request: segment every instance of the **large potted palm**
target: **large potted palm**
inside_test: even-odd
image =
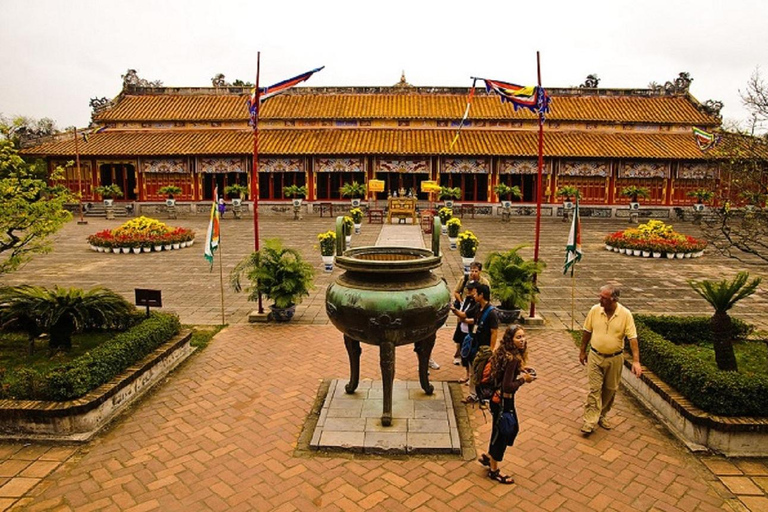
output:
[[[543,261],[536,262],[524,259],[518,252],[526,245],[520,245],[508,251],[504,252],[495,251],[488,254],[484,267],[491,282],[492,296],[500,302],[500,306],[496,308],[499,319],[502,323],[514,323],[519,317],[521,313],[531,302],[536,300],[539,290],[533,281],[533,276],[542,272],[546,265]]]
[[[650,192],[648,188],[633,185],[622,188],[621,195],[629,198],[630,202],[630,210],[639,210],[639,198],[643,198],[646,199],[650,197]]]
[[[438,200],[445,200],[445,207],[452,208],[454,203],[453,199],[458,200],[461,196],[461,187],[455,187],[453,188],[449,187],[441,186],[438,195]]]
[[[302,203],[302,197],[306,197],[308,193],[307,186],[299,186],[294,184],[294,185],[285,186],[283,189],[283,193],[284,195],[292,198],[292,202],[294,207],[300,207]]]
[[[224,192],[231,197],[232,201],[233,207],[241,206],[243,200],[249,189],[246,186],[235,183],[236,184],[229,185],[224,188]]]
[[[693,206],[694,211],[698,212],[702,212],[704,209],[704,203],[710,201],[714,196],[714,192],[706,189],[700,188],[688,192],[687,196],[691,197],[696,199],[696,203]]]
[[[167,195],[166,204],[168,206],[175,206],[176,199],[175,198],[176,195],[180,195],[182,193],[182,189],[175,185],[168,185],[159,189],[158,192],[163,195]]]
[[[499,199],[503,208],[511,208],[511,199],[518,199],[522,197],[520,189],[518,186],[510,186],[502,182],[497,184],[494,188],[494,192],[499,196]]]
[[[95,188],[94,192],[101,195],[103,199],[105,206],[112,206],[114,198],[118,198],[123,196],[123,192],[119,185],[115,184],[108,185],[103,185]]]
[[[725,279],[718,281],[703,280],[698,282],[693,280],[688,281],[689,285],[714,308],[715,312],[711,320],[711,324],[713,336],[713,346],[718,369],[725,371],[737,371],[737,363],[733,347],[735,332],[734,326],[728,312],[737,302],[755,293],[761,281],[759,277],[749,281],[749,273],[740,271],[732,281]]]
[[[300,303],[304,296],[308,296],[313,285],[314,271],[312,265],[305,261],[297,250],[284,247],[280,239],[268,239],[260,250],[254,252],[242,259],[231,272],[229,278],[231,288],[236,292],[245,291],[249,293],[248,301],[257,301],[260,292],[273,302],[271,318],[279,322],[287,322],[294,316],[296,304]],[[245,280],[251,284],[244,286]]]
[[[353,208],[359,207],[361,199],[364,198],[367,190],[366,185],[362,183],[353,181],[349,183],[345,183],[340,190],[342,197],[351,197],[351,204]]]

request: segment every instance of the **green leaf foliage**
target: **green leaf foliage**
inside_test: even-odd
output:
[[[0,387],[0,398],[64,401],[78,398],[106,383],[164,343],[168,341],[180,331],[180,323],[177,316],[165,313],[153,312],[149,318],[128,330],[115,336],[90,352],[86,353],[72,361],[42,372],[27,368],[6,374]]]
[[[738,301],[755,293],[762,279],[758,277],[749,282],[749,274],[746,272],[739,272],[735,278],[730,281],[726,279],[715,281],[703,280],[698,282],[693,280],[688,281],[689,285],[714,308],[716,313],[724,313],[732,308]]]
[[[492,296],[501,302],[501,308],[510,310],[526,308],[531,301],[535,299],[539,292],[538,287],[533,282],[533,275],[540,273],[546,266],[543,261],[536,262],[526,260],[519,254],[519,250],[525,247],[525,245],[520,245],[508,251],[504,252],[493,251],[488,255],[484,266],[490,280]]]
[[[51,246],[48,237],[56,232],[71,218],[71,214],[64,209],[64,204],[72,200],[72,195],[60,187],[51,187],[43,180],[34,177],[34,169],[23,161],[11,142],[7,140],[0,140],[0,275],[16,270],[19,266],[30,259],[34,254],[50,252]]]
[[[654,331],[676,345],[701,345],[711,347],[714,341],[712,328],[709,317],[692,316],[688,317],[644,315],[634,315],[635,319],[641,321]],[[734,318],[733,323],[735,339],[746,339],[754,330],[753,326],[741,320]]]
[[[652,330],[643,320],[637,319],[639,345],[644,364],[663,381],[680,392],[697,407],[709,413],[724,416],[749,416],[764,417],[768,416],[768,376],[764,374],[746,374],[738,372],[718,370],[716,366],[698,357],[681,346],[673,343],[660,334]]]
[[[304,296],[308,296],[313,284],[314,270],[311,264],[307,263],[296,249],[284,248],[280,239],[268,239],[262,248],[247,256],[237,264],[230,274],[230,286],[236,293],[244,290],[249,293],[248,300],[257,302],[259,292],[274,301],[275,305],[280,308],[285,308],[300,302]],[[244,281],[250,282],[250,286],[243,286]]]

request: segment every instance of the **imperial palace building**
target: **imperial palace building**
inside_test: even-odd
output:
[[[535,114],[501,103],[499,97],[477,88],[469,116],[454,147],[450,147],[467,104],[468,88],[414,87],[403,79],[393,87],[296,87],[263,103],[258,132],[258,192],[260,211],[278,210],[289,203],[282,190],[287,184],[307,185],[309,207],[320,202],[349,203],[340,196],[340,186],[351,181],[384,180],[385,192],[370,193],[368,199],[384,200],[392,190],[413,189],[424,204],[429,199],[419,186],[423,180],[433,180],[442,185],[461,188],[460,205],[472,205],[477,213],[496,214],[498,199],[492,189],[499,182],[520,187],[519,212],[529,213],[537,194],[538,121]],[[179,208],[206,211],[215,189],[236,183],[252,187],[254,132],[248,123],[247,88],[230,86],[221,80],[206,88],[156,87],[129,74],[119,95],[112,100],[94,100],[88,140],[77,140],[69,133],[25,149],[24,156],[44,158],[50,167],[66,166],[65,185],[89,201],[99,201],[95,187],[115,183],[126,193],[120,201],[130,202],[145,211],[162,208],[164,197],[157,191],[167,184],[180,186]],[[592,87],[546,89],[553,101],[545,122],[543,194],[546,214],[557,215],[560,201],[555,194],[560,186],[575,185],[581,192],[585,215],[619,215],[629,200],[619,194],[629,184],[648,188],[651,198],[642,200],[643,210],[663,212],[695,202],[686,193],[699,188],[727,188],[729,178],[720,172],[716,151],[702,152],[693,137],[693,126],[711,132],[720,126],[719,106],[710,102],[704,106],[688,92],[690,81],[684,73],[677,80],[652,89],[617,90]],[[71,164],[79,154],[80,172]]]

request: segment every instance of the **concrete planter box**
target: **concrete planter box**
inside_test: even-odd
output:
[[[63,402],[20,400],[0,400],[0,440],[37,440],[71,442],[88,442],[108,423],[188,357],[195,350],[190,345],[192,331],[185,330],[115,378],[78,399]]]
[[[728,417],[712,415],[697,408],[676,390],[660,380],[655,374],[645,368],[641,379],[636,378],[631,372],[631,359],[625,358],[622,374],[622,379],[626,389],[666,426],[670,432],[683,442],[692,451],[712,451],[730,457],[768,457],[768,418],[742,417]]]

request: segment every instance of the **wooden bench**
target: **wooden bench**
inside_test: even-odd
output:
[[[390,197],[388,200],[388,216],[387,214],[388,223],[392,224],[392,217],[399,219],[404,219],[411,218],[413,224],[416,223],[416,198],[400,197]]]

